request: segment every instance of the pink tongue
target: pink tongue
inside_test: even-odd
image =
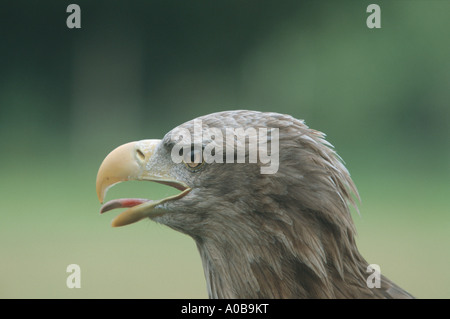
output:
[[[100,214],[102,214],[110,210],[118,208],[134,207],[150,200],[146,199],[132,198],[125,198],[123,199],[118,199],[112,200],[106,203],[102,206],[100,210]]]

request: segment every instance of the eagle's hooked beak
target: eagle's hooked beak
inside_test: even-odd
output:
[[[162,170],[152,170],[152,158],[161,140],[151,139],[128,143],[120,146],[115,149],[105,158],[100,167],[97,175],[96,188],[98,199],[102,204],[109,188],[120,182],[132,180],[147,181],[153,181],[172,186],[182,191],[181,193],[157,201],[145,199],[118,199],[110,201],[103,205],[100,212],[103,213],[112,209],[119,208],[130,207],[128,209],[115,218],[112,222],[113,227],[121,226],[133,223],[147,217],[155,217],[164,214],[165,210],[156,206],[166,201],[180,198],[186,195],[191,189],[185,184],[170,177],[166,171]]]

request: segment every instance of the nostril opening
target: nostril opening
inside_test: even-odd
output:
[[[136,152],[137,152],[137,156],[140,160],[144,161],[145,160],[145,156],[144,154],[141,150],[137,149]]]

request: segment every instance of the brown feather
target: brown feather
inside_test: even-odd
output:
[[[308,128],[303,122],[288,115],[250,111],[230,111],[201,116],[203,130],[216,127],[224,131],[226,127],[257,127],[279,128],[280,148],[280,166],[278,172],[272,175],[259,174],[259,164],[208,164],[192,178],[193,190],[189,195],[173,204],[178,213],[163,215],[156,220],[191,236],[196,242],[203,263],[209,296],[213,298],[412,298],[409,294],[383,276],[381,288],[369,288],[366,283],[368,264],[358,251],[355,240],[356,232],[349,206],[356,206],[359,195],[349,173],[336,153],[325,139],[323,133]],[[168,150],[172,145],[171,131],[164,137],[164,145]],[[193,120],[180,126],[193,132]]]

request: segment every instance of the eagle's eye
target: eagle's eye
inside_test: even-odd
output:
[[[183,160],[186,166],[191,169],[196,169],[198,168],[204,163],[203,154],[202,150],[198,150],[194,149],[189,152],[183,156],[184,158]]]

